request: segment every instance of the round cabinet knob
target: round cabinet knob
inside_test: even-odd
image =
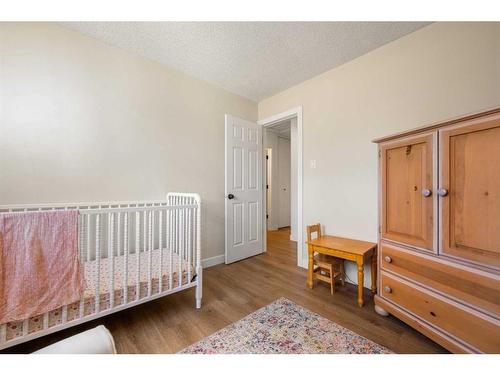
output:
[[[384,258],[385,262],[390,263],[392,262],[392,258],[389,256],[385,256]]]
[[[230,199],[234,199],[235,196],[232,194],[228,194],[227,198]]]
[[[438,190],[438,195],[442,197],[444,197],[448,195],[448,190],[444,188],[442,188]]]
[[[430,197],[432,195],[432,191],[429,189],[422,189],[422,195],[425,197]]]
[[[392,290],[389,286],[385,286],[384,289],[385,292],[387,293],[391,293],[392,291]]]

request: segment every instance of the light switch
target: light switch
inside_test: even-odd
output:
[[[317,168],[316,167],[316,160],[310,160],[310,167],[313,169]]]

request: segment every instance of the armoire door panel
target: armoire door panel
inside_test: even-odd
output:
[[[440,147],[440,187],[445,194],[439,197],[442,221],[440,253],[460,258],[500,269],[500,115],[496,115],[447,128],[440,131],[441,142]]]
[[[434,252],[434,175],[435,171],[434,160],[434,141],[436,133],[429,133],[425,135],[413,137],[381,145],[381,156],[382,192],[381,203],[382,207],[381,238],[388,239],[419,247]]]

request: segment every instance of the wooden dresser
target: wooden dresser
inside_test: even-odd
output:
[[[477,352],[500,353],[500,108],[374,140],[379,146],[379,217],[378,290],[375,300],[377,312],[382,315],[392,314],[435,341],[452,352]]]

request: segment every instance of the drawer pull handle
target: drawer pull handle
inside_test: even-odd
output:
[[[384,289],[385,292],[387,293],[391,293],[392,291],[392,290],[389,286],[385,286]]]
[[[389,256],[385,256],[384,258],[385,262],[390,263],[392,262],[392,258]]]

